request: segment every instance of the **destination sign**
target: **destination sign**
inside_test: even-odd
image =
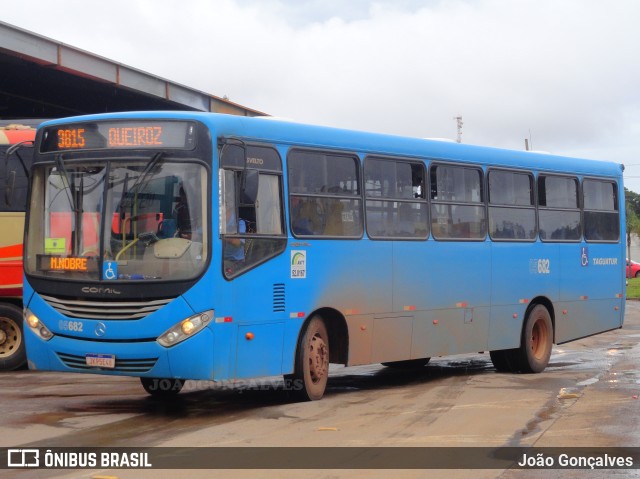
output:
[[[42,153],[74,150],[101,149],[162,149],[166,148],[181,149],[193,149],[195,145],[195,123],[180,121],[163,121],[150,120],[146,121],[115,121],[80,123],[58,126],[47,127],[44,131],[41,148]]]
[[[90,272],[97,271],[97,262],[95,257],[79,257],[65,256],[43,255],[38,255],[38,270],[43,271],[80,272]]]

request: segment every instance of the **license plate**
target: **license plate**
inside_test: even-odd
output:
[[[107,368],[115,368],[115,355],[107,354],[90,354],[85,355],[86,364],[89,366]]]

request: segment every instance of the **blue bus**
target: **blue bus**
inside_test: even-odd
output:
[[[419,367],[438,356],[488,351],[498,371],[536,373],[547,367],[553,345],[622,327],[625,301],[624,198],[621,164],[304,125],[272,119],[189,112],[145,112],[83,116],[42,123],[37,132],[25,232],[24,273],[25,336],[30,369],[136,376],[150,395],[175,394],[187,379],[221,381],[282,375],[294,395],[304,400],[320,400],[326,389],[330,363],[353,365],[380,363],[392,367]]]

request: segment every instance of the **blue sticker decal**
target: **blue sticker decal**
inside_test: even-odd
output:
[[[105,261],[103,264],[103,280],[114,280],[118,278],[118,265],[116,261]]]

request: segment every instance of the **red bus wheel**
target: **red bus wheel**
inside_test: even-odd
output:
[[[23,318],[21,309],[11,304],[0,304],[0,370],[12,370],[20,368],[26,364],[26,351],[23,333]]]

